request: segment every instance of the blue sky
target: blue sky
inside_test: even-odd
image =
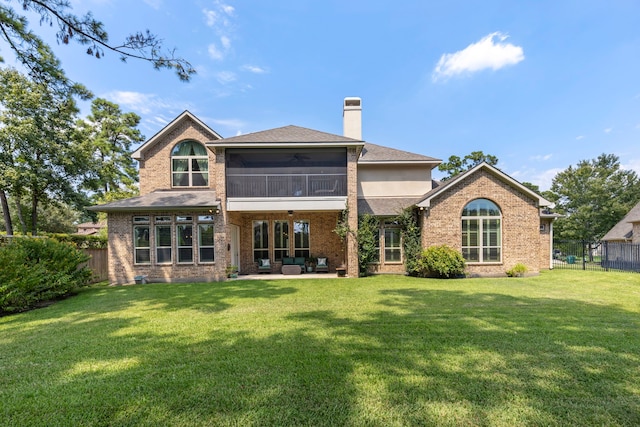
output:
[[[170,71],[155,71],[148,64],[134,61],[123,64],[114,53],[98,61],[83,54],[80,45],[54,46],[69,76],[100,96],[120,104],[125,111],[133,111],[142,117],[141,129],[148,139],[186,108],[225,137],[293,124],[336,134],[342,134],[342,99],[351,95],[363,98],[363,138],[367,141],[443,159],[480,150],[499,157],[498,167],[513,177],[548,189],[554,175],[581,160],[594,158],[603,153],[618,155],[624,168],[640,171],[640,3],[634,0],[446,1],[274,0],[266,1],[72,0],[74,13],[90,11],[104,23],[113,43],[121,40],[128,33],[149,28],[194,65],[199,73],[188,83],[183,83]],[[0,53],[8,60],[5,46]]]

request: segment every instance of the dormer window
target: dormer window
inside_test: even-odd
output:
[[[173,187],[207,187],[209,183],[208,162],[208,157],[206,149],[202,144],[192,140],[187,140],[176,145],[171,154],[172,176],[172,183]]]

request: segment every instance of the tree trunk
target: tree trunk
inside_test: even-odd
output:
[[[0,190],[0,200],[1,206],[3,213],[6,231],[7,236],[13,236],[13,228],[7,199],[6,194],[4,190]]]
[[[35,191],[32,191],[32,197],[31,210],[32,208],[31,217],[31,228],[32,236],[36,236],[37,234],[37,216],[38,218],[37,211],[38,199]]]
[[[27,231],[26,225],[22,211],[21,202],[20,204],[21,198],[19,197],[14,197],[18,216],[21,226],[23,236],[25,233],[26,235],[26,229]]]

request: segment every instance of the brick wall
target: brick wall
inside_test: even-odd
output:
[[[351,230],[358,230],[358,219],[357,196],[358,192],[357,177],[357,161],[360,154],[360,150],[352,147],[347,150],[347,177],[348,183],[347,198],[347,202],[349,213],[348,223]],[[354,236],[349,234],[346,240],[347,254],[346,261],[347,271],[347,275],[351,277],[359,277],[358,248],[357,242]]]
[[[161,189],[171,189],[171,152],[176,144],[184,140],[189,139],[204,143],[214,140],[215,136],[191,119],[186,116],[172,131],[165,135],[151,147],[144,152],[144,160],[139,161],[140,169],[140,194],[143,195]],[[210,167],[216,163],[216,155],[209,150],[207,150],[209,157],[209,163]],[[212,189],[214,185],[212,176],[209,177],[210,186]]]
[[[109,283],[114,284],[124,284],[133,283],[135,276],[142,275],[147,276],[150,282],[209,281],[217,281],[225,279],[226,255],[226,239],[225,230],[220,216],[216,216],[214,224],[215,264],[198,264],[196,250],[194,250],[194,264],[178,264],[176,260],[176,234],[175,224],[172,224],[173,258],[173,263],[169,265],[155,265],[155,254],[153,248],[155,243],[153,214],[150,218],[151,265],[134,265],[133,225],[132,218],[139,215],[149,216],[149,212],[140,212],[138,213],[109,213],[108,218],[109,240]],[[195,218],[203,212],[158,212],[154,215],[167,215],[175,219],[175,215],[189,215]],[[197,225],[194,224],[194,242],[197,241],[198,235]]]
[[[528,267],[530,272],[537,272],[541,269],[549,268],[548,254],[550,243],[542,244],[544,237],[541,233],[539,211],[534,200],[484,170],[480,170],[432,199],[430,209],[425,211],[423,224],[422,243],[424,248],[434,245],[446,244],[461,251],[461,216],[464,205],[477,198],[486,198],[497,204],[502,211],[502,262],[498,264],[467,264],[467,274],[472,275],[502,275],[517,263],[523,263]]]
[[[273,250],[274,244],[274,220],[285,220],[290,222],[289,228],[290,232],[290,246],[293,246],[293,220],[308,220],[310,232],[310,252],[312,256],[328,258],[330,272],[335,272],[335,268],[339,266],[344,262],[345,256],[343,245],[338,237],[333,231],[337,225],[338,212],[295,212],[290,216],[285,213],[251,213],[229,212],[229,223],[240,227],[240,256],[241,262],[240,269],[242,273],[252,274],[257,273],[257,266],[253,259],[253,238],[252,233],[254,220],[269,220],[269,236],[270,258],[273,263],[272,273],[280,273],[281,264],[273,262],[274,258]],[[289,254],[293,255],[292,248]]]

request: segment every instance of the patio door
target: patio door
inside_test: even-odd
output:
[[[234,225],[229,225],[230,233],[230,240],[229,244],[230,252],[230,260],[231,264],[237,266],[240,273],[241,268],[239,251],[240,245],[240,231],[238,226]]]

